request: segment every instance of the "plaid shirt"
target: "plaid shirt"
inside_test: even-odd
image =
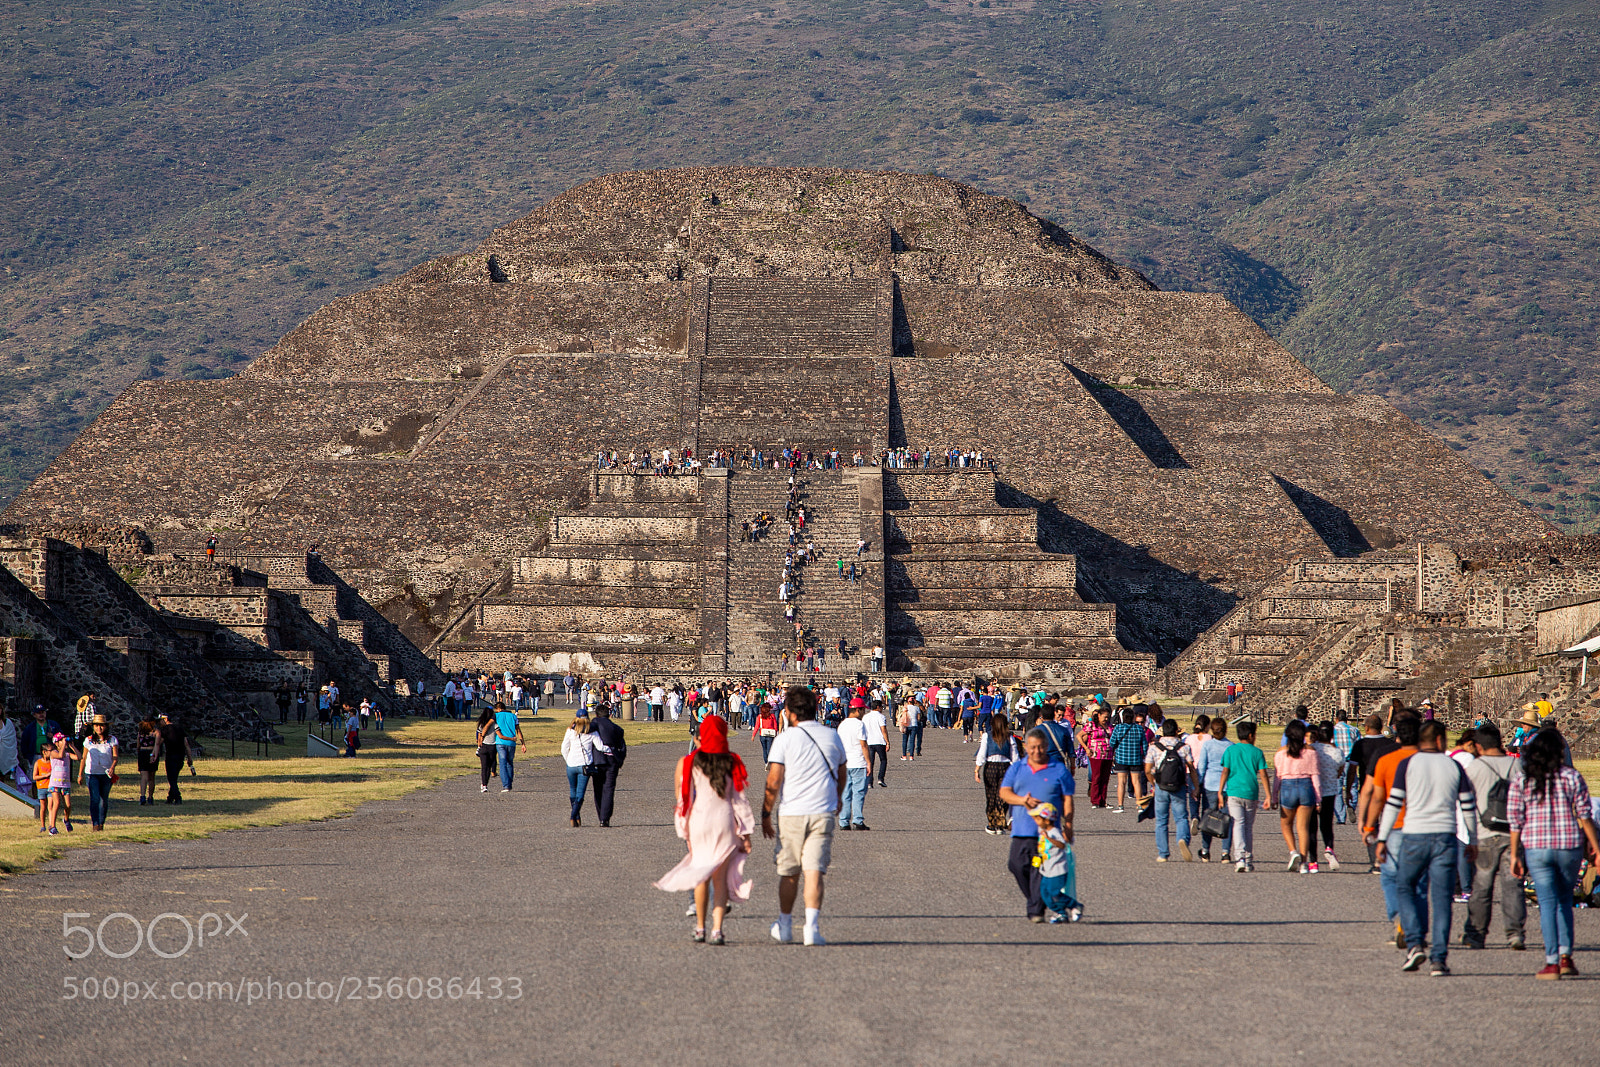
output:
[[[1137,766],[1143,764],[1146,748],[1146,729],[1136,723],[1119,723],[1114,729],[1110,738],[1114,751],[1114,763],[1126,766]]]
[[[1507,815],[1511,831],[1520,833],[1523,848],[1573,849],[1581,847],[1583,839],[1578,820],[1592,817],[1587,783],[1573,768],[1562,766],[1543,797],[1534,797],[1530,781],[1520,772],[1520,764],[1510,780],[1507,807]]]
[[[1333,743],[1347,762],[1359,736],[1356,726],[1348,722],[1343,721],[1334,723],[1333,734]]]

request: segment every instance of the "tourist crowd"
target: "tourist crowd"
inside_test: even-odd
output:
[[[600,450],[595,453],[596,470],[624,473],[667,476],[696,474],[704,468],[731,468],[735,465],[753,470],[804,470],[831,471],[854,467],[873,466],[891,469],[972,468],[995,469],[994,461],[979,450],[948,448],[941,450],[912,448],[904,446],[880,450],[873,456],[858,449],[849,452],[834,448],[821,450],[788,446],[769,448],[752,446],[737,457],[725,450],[713,450],[701,458],[693,449],[632,451]]]
[[[1113,706],[1101,696],[1077,701],[1015,685],[871,681],[862,675],[855,684],[777,688],[756,684],[706,684],[689,719],[694,748],[679,764],[678,830],[690,853],[658,886],[697,893],[695,940],[721,944],[727,906],[750,898],[744,862],[755,826],[778,840],[779,916],[770,933],[781,942],[795,937],[793,908],[804,895],[803,942],[822,945],[820,910],[834,832],[865,829],[867,791],[886,786],[891,725],[900,733],[902,762],[921,756],[925,729],[958,730],[974,750],[974,781],[983,787],[985,831],[1012,839],[1007,862],[1031,922],[1075,922],[1086,912],[1077,890],[1073,827],[1077,775],[1084,774],[1090,808],[1135,812],[1136,823],[1151,822],[1157,863],[1171,862],[1174,843],[1183,860],[1227,860],[1240,875],[1258,869],[1253,827],[1258,813],[1277,810],[1290,873],[1310,875],[1341,868],[1335,848],[1336,827],[1355,823],[1406,970],[1448,976],[1453,906],[1468,905],[1461,946],[1484,949],[1497,896],[1508,949],[1523,950],[1528,888],[1539,906],[1544,980],[1576,977],[1574,903],[1592,894],[1600,848],[1593,801],[1553,718],[1527,712],[1511,752],[1496,725],[1483,721],[1451,740],[1430,709],[1393,708],[1355,727],[1344,712],[1319,723],[1298,707],[1270,754],[1258,746],[1256,724],[1200,714],[1186,727],[1153,702]],[[768,775],[758,822],[731,767],[726,735],[748,725],[760,744]],[[1111,775],[1117,778],[1116,807],[1110,798]]]

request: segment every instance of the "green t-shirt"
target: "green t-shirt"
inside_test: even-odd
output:
[[[1226,748],[1221,757],[1221,766],[1228,772],[1224,791],[1226,796],[1255,802],[1260,799],[1259,774],[1266,769],[1265,759],[1261,751],[1252,743],[1235,743]]]

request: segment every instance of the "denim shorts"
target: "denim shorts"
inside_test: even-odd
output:
[[[1294,778],[1280,781],[1279,802],[1282,809],[1287,810],[1302,806],[1316,808],[1318,802],[1312,780],[1308,778]]]

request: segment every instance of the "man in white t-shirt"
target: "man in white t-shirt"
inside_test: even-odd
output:
[[[664,721],[664,707],[666,700],[666,689],[658,682],[650,691],[649,700],[651,711],[651,721],[660,722]]]
[[[875,762],[877,770],[877,785],[886,786],[885,778],[887,759],[887,719],[882,709],[881,700],[875,699],[870,702],[867,712],[861,717],[866,734],[866,742],[869,754],[869,765],[867,783],[869,790],[873,784],[872,768]]]
[[[846,781],[838,815],[838,828],[845,830],[870,830],[864,822],[864,800],[870,777],[870,756],[867,741],[867,731],[862,719],[865,708],[865,701],[855,696],[850,703],[849,716],[838,725],[837,734],[846,756]]]
[[[829,711],[833,710],[838,707],[841,694],[839,688],[835,685],[831,684],[824,688],[824,697],[826,702],[825,709]]]
[[[779,733],[768,754],[768,773],[762,810],[762,833],[767,839],[777,838],[775,855],[779,884],[780,916],[771,929],[772,937],[781,943],[792,943],[792,911],[803,873],[805,910],[804,943],[809,946],[826,944],[818,927],[824,892],[824,878],[831,856],[831,844],[846,777],[846,754],[837,732],[818,723],[815,692],[796,685],[786,691],[784,713],[788,728]],[[773,808],[778,808],[775,831]]]

